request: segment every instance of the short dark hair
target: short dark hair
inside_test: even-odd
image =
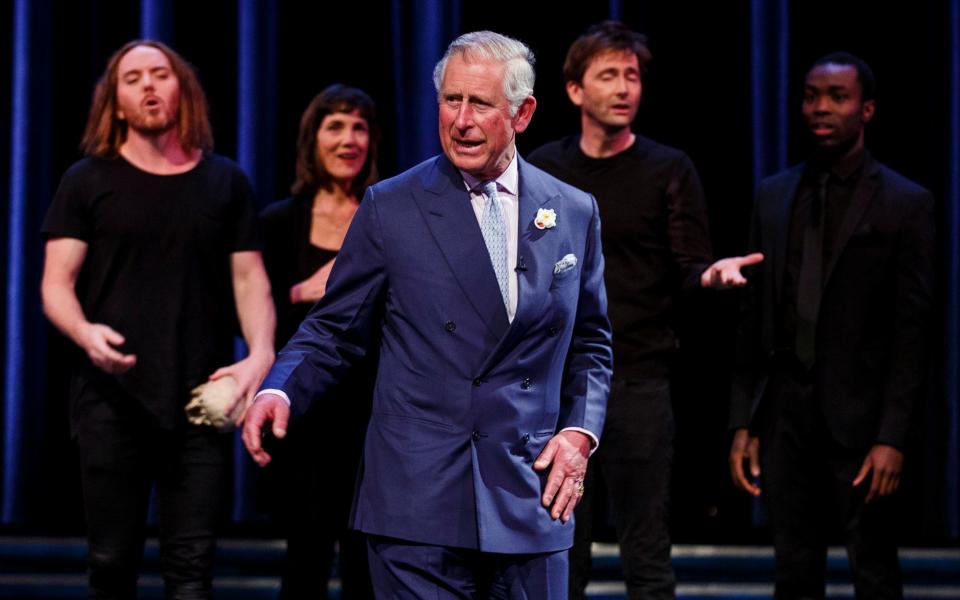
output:
[[[376,166],[379,151],[380,131],[377,120],[375,104],[368,94],[359,89],[341,84],[332,84],[315,96],[306,109],[301,118],[297,145],[296,178],[291,190],[294,195],[314,195],[317,190],[330,184],[330,176],[318,159],[316,148],[316,140],[317,132],[324,118],[329,114],[359,112],[359,116],[366,120],[369,132],[369,145],[367,158],[353,185],[351,192],[359,198],[369,186],[376,182],[378,178]]]
[[[876,91],[876,81],[872,70],[868,64],[860,58],[852,54],[845,52],[833,52],[825,55],[818,59],[811,65],[810,70],[818,66],[829,64],[833,64],[854,67],[857,72],[857,79],[861,86],[861,101],[875,100]]]
[[[167,57],[178,80],[180,88],[177,127],[180,144],[187,152],[198,148],[206,154],[213,150],[213,137],[208,115],[208,107],[205,95],[193,66],[170,47],[158,41],[145,39],[127,42],[109,58],[106,69],[95,86],[92,103],[80,147],[87,156],[110,157],[116,156],[127,135],[127,122],[117,118],[117,94],[119,62],[128,52],[139,46],[154,47]]]
[[[591,60],[598,55],[607,52],[631,52],[636,55],[641,72],[645,72],[648,64],[652,59],[652,55],[647,45],[647,39],[645,35],[632,31],[620,21],[608,20],[591,26],[572,44],[567,53],[563,68],[563,74],[565,82],[574,82],[581,84],[585,72]]]

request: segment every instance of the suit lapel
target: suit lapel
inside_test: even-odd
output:
[[[879,168],[876,162],[869,158],[863,168],[863,175],[858,183],[840,228],[832,243],[830,259],[824,270],[824,286],[825,288],[839,257],[850,238],[862,220],[878,188]]]
[[[483,237],[460,173],[445,157],[439,156],[424,176],[423,191],[414,191],[414,197],[423,214],[429,229],[466,297],[496,338],[500,339],[507,330],[509,323],[496,278]]]

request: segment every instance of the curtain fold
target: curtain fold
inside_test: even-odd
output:
[[[275,137],[272,133],[275,128],[276,102],[276,34],[277,18],[275,4],[267,0],[238,0],[237,50],[237,162],[247,174],[260,201],[272,197],[276,170]],[[233,520],[239,522],[257,518],[255,506],[255,464],[248,457],[238,431],[234,438]],[[237,341],[236,358],[243,358],[248,350],[242,341]]]
[[[392,37],[391,41],[395,80],[396,149],[398,171],[403,171],[440,152],[437,130],[437,98],[433,83],[433,69],[448,44],[460,33],[460,0],[391,0]]]
[[[782,170],[787,167],[788,131],[787,127],[789,106],[787,98],[789,71],[788,54],[789,20],[787,0],[751,0],[750,13],[751,18],[750,39],[751,70],[750,74],[752,131],[752,168],[754,187],[764,178]],[[768,521],[762,500],[752,499],[752,517],[754,526],[762,526]]]
[[[767,177],[787,167],[788,130],[787,124],[790,105],[788,100],[789,56],[789,17],[787,0],[751,0],[751,90],[754,184]]]
[[[174,31],[173,27],[174,23],[173,6],[171,0],[140,0],[140,38],[159,41],[171,44]]]
[[[22,518],[21,476],[23,464],[23,438],[20,426],[24,416],[23,396],[24,326],[23,322],[24,294],[23,284],[24,262],[21,250],[25,244],[25,213],[27,178],[26,149],[30,119],[29,102],[29,62],[31,7],[29,0],[15,0],[13,12],[13,63],[11,88],[12,92],[9,147],[20,151],[10,151],[7,248],[4,375],[2,523],[12,523]]]
[[[946,327],[945,385],[948,421],[946,469],[945,480],[947,516],[946,521],[947,536],[953,539],[960,537],[960,0],[950,0],[948,12],[949,42],[949,142],[945,206],[947,231],[943,232],[943,237],[946,241],[947,253],[944,270],[946,283],[945,319]]]
[[[2,510],[0,522],[5,524],[21,522],[31,514],[42,476],[38,471],[47,434],[44,399],[46,387],[46,325],[41,311],[38,292],[43,256],[39,228],[47,205],[34,199],[48,197],[54,184],[50,179],[51,152],[50,83],[51,59],[46,52],[51,36],[51,1],[16,0],[13,7],[11,67],[11,85],[8,188],[8,201],[5,205],[7,230],[6,244],[4,333],[2,467]]]

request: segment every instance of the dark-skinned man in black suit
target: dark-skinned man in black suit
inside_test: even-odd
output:
[[[894,530],[894,494],[899,486],[904,447],[911,418],[922,398],[933,283],[933,199],[929,192],[876,161],[864,147],[864,127],[875,115],[874,80],[871,70],[861,59],[841,52],[821,57],[806,74],[802,112],[816,148],[809,161],[762,181],[756,194],[750,248],[767,257],[756,269],[744,302],[730,422],[734,435],[729,459],[734,485],[757,497],[763,493],[769,512],[776,556],[776,599],[823,598],[827,545],[834,526],[840,524],[850,560],[857,598],[903,598]]]

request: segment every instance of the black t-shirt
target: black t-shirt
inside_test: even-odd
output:
[[[252,189],[238,165],[218,155],[207,155],[189,172],[173,175],[155,175],[138,169],[123,158],[86,158],[74,164],[64,175],[41,229],[45,238],[66,237],[82,240],[89,245],[77,283],[77,294],[87,320],[108,325],[126,338],[120,351],[137,355],[137,364],[123,375],[110,376],[93,366],[85,356],[78,360],[73,389],[77,394],[85,383],[108,390],[117,385],[129,396],[135,398],[161,428],[173,428],[184,421],[183,409],[192,387],[206,380],[215,369],[233,362],[233,335],[238,332],[229,256],[234,252],[259,249]]]
[[[683,152],[637,135],[633,146],[615,156],[599,159],[589,157],[579,148],[580,136],[575,135],[542,146],[527,157],[530,162],[558,178],[595,196],[599,208],[605,268],[604,276],[609,305],[608,311],[612,326],[616,377],[641,377],[665,374],[664,358],[676,348],[677,342],[669,320],[676,290],[698,287],[700,275],[711,262],[711,248],[706,208],[700,181],[691,161]]]

